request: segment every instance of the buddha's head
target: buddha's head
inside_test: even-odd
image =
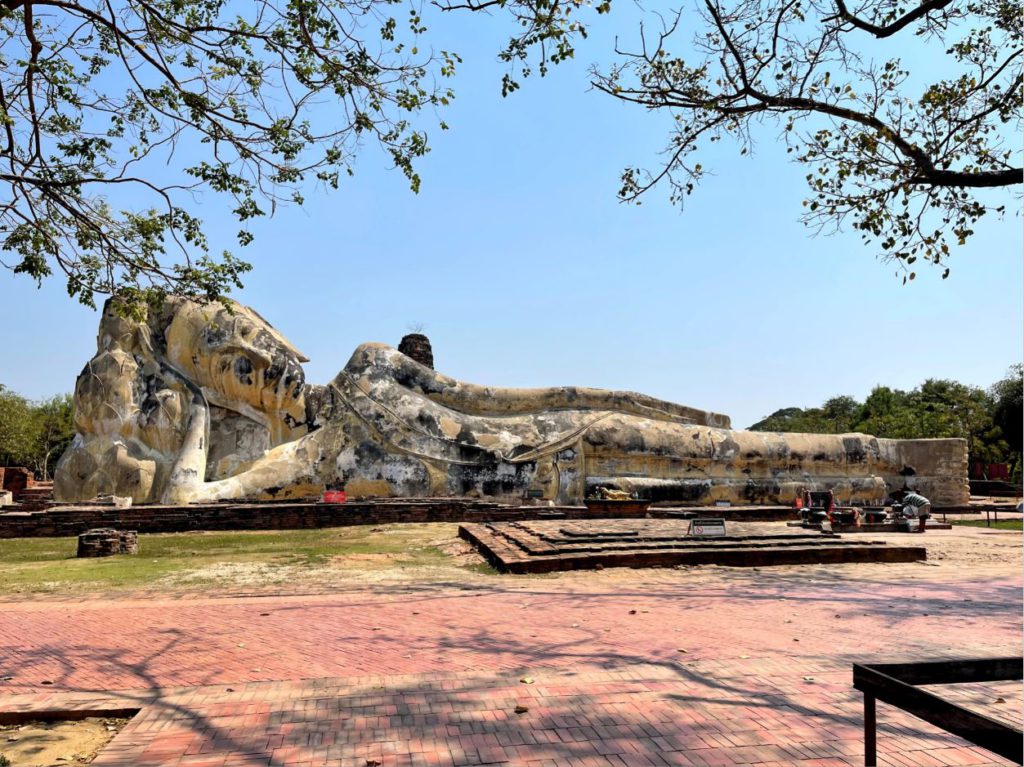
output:
[[[171,297],[141,320],[119,315],[114,299],[103,310],[96,355],[87,363],[75,386],[76,440],[59,462],[55,492],[61,500],[83,500],[102,494],[130,495],[136,502],[154,502],[161,497],[189,428],[197,405],[210,407],[201,423],[206,425],[207,474],[217,478],[227,476],[271,447],[295,440],[307,432],[302,355],[253,310],[237,304],[201,303]]]
[[[210,403],[244,415],[266,426],[270,430],[272,444],[279,444],[301,435],[305,430],[304,372],[301,363],[309,361],[255,311],[239,304],[199,303],[179,299],[167,301],[163,314],[163,344],[166,361],[177,371],[202,389]]]

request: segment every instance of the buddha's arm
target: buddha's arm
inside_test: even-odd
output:
[[[194,392],[190,405],[189,425],[180,449],[173,463],[167,485],[162,497],[162,502],[166,504],[186,503],[194,499],[190,497],[203,483],[206,469],[209,444],[209,409],[201,395]]]
[[[364,344],[357,349],[344,371],[357,381],[367,379],[370,386],[384,379],[397,382],[403,386],[420,392],[437,403],[463,413],[484,416],[517,415],[564,409],[613,411],[657,420],[729,428],[729,417],[635,393],[580,387],[520,388],[487,387],[459,381],[421,365],[396,350],[381,344]]]
[[[272,488],[283,488],[313,479],[321,454],[316,435],[309,435],[273,448],[257,459],[245,470],[225,479],[208,482],[204,481],[208,452],[208,410],[202,401],[193,403],[188,433],[172,469],[167,486],[161,498],[162,503],[171,505],[208,502],[227,499],[259,496]]]

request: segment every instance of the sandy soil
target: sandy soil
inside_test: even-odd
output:
[[[337,556],[318,564],[295,564],[256,562],[227,562],[208,564],[170,575],[133,590],[117,590],[120,597],[167,595],[205,597],[270,594],[310,594],[352,590],[375,584],[392,588],[408,585],[482,589],[507,588],[521,579],[539,578],[561,582],[569,588],[596,584],[640,584],[679,579],[679,570],[686,570],[687,583],[730,581],[808,579],[824,582],[845,579],[879,583],[899,578],[953,582],[965,578],[1019,578],[1024,570],[1024,552],[1021,533],[960,526],[949,530],[932,530],[923,535],[907,533],[847,533],[843,535],[871,538],[895,546],[925,546],[928,561],[903,564],[808,565],[754,568],[737,568],[710,566],[636,570],[612,567],[601,571],[578,571],[539,576],[499,575],[486,566],[481,556],[457,535],[457,524],[424,525],[409,541],[411,546],[430,546],[446,554],[444,559],[424,563],[402,553],[363,553]],[[728,534],[774,534],[807,532],[780,522],[729,523]],[[53,594],[12,598],[64,599],[58,584]],[[96,597],[110,597],[113,591],[92,593]]]
[[[92,762],[96,755],[127,723],[126,719],[89,718],[79,721],[47,722],[37,722],[0,727],[0,754],[6,757],[12,767],[58,767],[88,764]]]
[[[825,581],[843,579],[880,582],[900,578],[943,581],[962,579],[966,570],[974,578],[1019,577],[1024,570],[1024,552],[1021,533],[958,526],[950,530],[932,530],[922,535],[907,533],[846,533],[846,537],[863,536],[894,546],[924,546],[927,550],[928,561],[904,564],[807,565],[758,568],[736,568],[712,566],[649,569],[640,571],[623,568],[609,568],[602,571],[578,571],[539,576],[501,576],[483,567],[484,560],[469,544],[456,537],[456,525],[437,525],[438,533],[444,535],[429,542],[446,554],[449,562],[440,566],[404,566],[401,556],[387,559],[393,555],[360,555],[316,566],[301,567],[233,564],[206,568],[156,584],[156,590],[202,591],[207,596],[221,590],[254,593],[306,593],[340,590],[371,584],[437,584],[503,588],[521,578],[541,578],[561,581],[569,586],[595,583],[639,583],[678,579],[678,569],[687,570],[687,582],[755,579],[760,580],[803,578]],[[803,531],[777,523],[730,523],[729,534],[774,534]]]

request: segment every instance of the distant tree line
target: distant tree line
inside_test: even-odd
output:
[[[57,395],[43,401],[31,401],[0,384],[0,466],[23,466],[29,468],[40,478],[45,480],[51,478],[57,461],[74,436],[75,430],[73,419],[73,397],[69,394]]]
[[[816,408],[783,408],[751,426],[750,430],[763,431],[823,433],[860,432],[886,438],[906,439],[959,437],[967,439],[971,462],[991,463],[1004,462],[1010,465],[1011,476],[1018,482],[1021,473],[1024,384],[1024,366],[1018,364],[1011,367],[1004,378],[986,389],[943,379],[929,379],[909,392],[882,386],[875,387],[863,403],[850,396],[835,396]]]

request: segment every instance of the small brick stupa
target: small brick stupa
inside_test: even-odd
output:
[[[431,342],[426,336],[419,333],[406,334],[402,339],[398,347],[399,351],[417,362],[433,370],[434,368],[434,360],[432,352]]]

